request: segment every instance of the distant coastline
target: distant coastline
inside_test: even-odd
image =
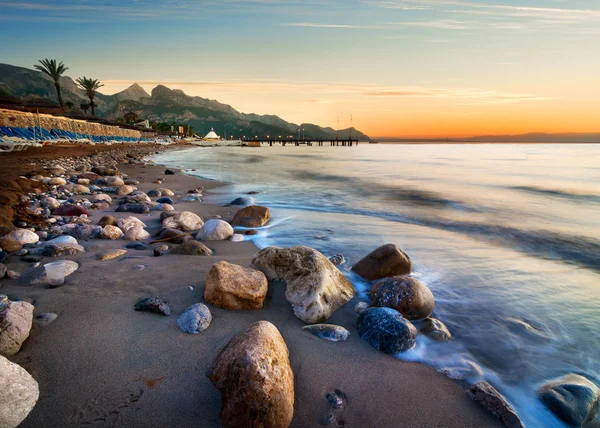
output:
[[[414,138],[376,137],[372,139],[383,144],[512,144],[516,143],[539,144],[600,144],[600,133],[568,133],[558,134],[536,133],[527,133],[529,134],[511,135],[487,136],[478,136],[463,138]]]

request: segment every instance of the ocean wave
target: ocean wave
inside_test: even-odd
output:
[[[508,188],[514,190],[515,190],[548,196],[552,196],[564,198],[577,201],[586,202],[600,202],[600,195],[594,194],[589,194],[579,193],[575,191],[562,190],[533,186],[512,186]]]

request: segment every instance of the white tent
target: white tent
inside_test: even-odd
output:
[[[206,140],[218,140],[221,138],[215,133],[213,128],[211,128],[211,131],[203,138]]]

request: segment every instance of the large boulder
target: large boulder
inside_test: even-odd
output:
[[[209,256],[212,255],[212,250],[200,242],[191,240],[190,240],[171,250],[171,254],[180,255],[205,256]]]
[[[2,242],[11,240],[16,241],[22,245],[29,244],[33,244],[39,242],[39,236],[34,232],[30,230],[18,228],[11,231],[6,235],[0,238],[0,247],[3,247]]]
[[[269,208],[258,206],[253,205],[244,208],[238,211],[235,215],[231,223],[232,226],[251,227],[260,227],[267,223],[270,219],[270,212]]]
[[[377,349],[388,354],[395,354],[406,351],[412,348],[416,343],[417,329],[397,311],[391,308],[371,307],[362,312],[359,316],[357,322],[357,328],[359,335]]]
[[[205,283],[204,297],[207,302],[222,308],[237,310],[256,309],[262,309],[268,288],[268,282],[266,276],[260,271],[232,264],[225,261],[219,261],[212,266]]]
[[[28,415],[35,405],[39,397],[39,388],[38,384],[35,380],[27,371],[17,364],[11,362],[6,358],[0,355],[0,427],[5,428],[16,428]]]
[[[416,278],[409,276],[395,276],[380,280],[373,285],[371,292],[371,296],[372,306],[381,307],[390,307],[400,312],[407,320],[417,320],[427,318],[432,313],[434,306],[434,296],[428,287]]]
[[[271,322],[261,321],[254,324],[244,332],[232,338],[216,358],[209,378],[213,384],[222,394],[222,402],[220,421],[225,427],[251,427],[284,428],[289,426],[293,418],[294,398],[294,377],[289,360],[289,351],[278,329]]]
[[[0,295],[0,355],[7,357],[14,355],[20,350],[22,344],[27,338],[32,327],[33,313],[34,307],[30,303],[22,301],[15,302],[9,301],[6,295]]]
[[[410,258],[394,244],[387,244],[378,248],[362,259],[352,267],[352,270],[365,279],[369,281],[373,281],[382,278],[410,274],[412,267]]]
[[[355,290],[351,282],[321,253],[311,248],[299,246],[288,248],[268,247],[260,251],[252,260],[251,267],[263,272],[269,281],[285,280],[287,283],[286,298],[292,305],[295,315],[306,323],[310,324],[321,323],[330,317],[332,313],[351,299],[355,295]]]
[[[163,228],[177,229],[185,231],[193,231],[201,229],[204,224],[202,218],[192,212],[184,211],[174,215],[163,220],[162,225]]]
[[[561,378],[554,380],[543,385],[538,391],[539,398],[554,414],[570,426],[578,427],[585,426],[596,427],[600,426],[600,388],[595,384],[586,378],[582,376],[574,374],[569,374]],[[591,420],[598,425],[590,424]],[[589,425],[583,425],[589,423]]]
[[[202,241],[211,241],[226,240],[232,237],[234,233],[234,231],[231,225],[225,221],[218,219],[213,219],[207,221],[202,227],[196,236],[196,239]]]
[[[467,393],[472,399],[480,404],[503,422],[506,427],[511,428],[522,428],[523,425],[512,406],[505,399],[492,385],[485,381],[481,381],[467,389]]]

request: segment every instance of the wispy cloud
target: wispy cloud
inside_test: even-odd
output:
[[[296,23],[287,23],[281,24],[282,26],[295,27],[321,28],[334,29],[382,29],[382,27],[372,26],[357,25],[347,24],[329,24],[321,23],[301,22]]]

